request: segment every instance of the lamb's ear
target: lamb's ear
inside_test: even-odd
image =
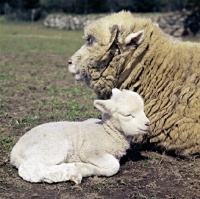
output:
[[[113,88],[112,91],[112,99],[117,99],[121,93],[121,91],[119,89],[115,88]]]
[[[125,44],[128,45],[138,45],[143,41],[144,35],[144,30],[141,30],[135,33],[130,33],[125,39]]]
[[[115,105],[113,101],[111,100],[94,100],[94,106],[98,109],[103,113],[110,113],[115,110]]]
[[[114,43],[113,42],[117,35],[118,30],[118,26],[116,25],[112,25],[114,26],[110,27],[110,29],[109,29],[111,34],[110,41],[110,43]]]

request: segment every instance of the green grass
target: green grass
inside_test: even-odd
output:
[[[67,53],[71,54],[78,50],[78,49],[83,43],[83,39],[81,39],[82,34],[83,36],[83,31],[76,31],[76,34],[72,31],[61,30],[53,29],[47,29],[43,24],[39,23],[35,23],[31,24],[27,22],[5,22],[0,20],[0,45],[4,52],[16,52],[20,54],[24,51],[26,51],[26,54],[31,53],[35,53],[39,50],[41,54],[45,55],[47,53],[59,54],[63,54]]]
[[[82,39],[83,31],[71,31],[52,29],[47,28],[40,22],[34,23],[14,21],[14,22],[6,21],[4,17],[0,17],[0,45],[1,49],[0,54],[1,58],[0,63],[0,115],[4,121],[0,125],[2,133],[19,136],[16,129],[20,130],[20,132],[24,132],[24,129],[30,128],[42,123],[46,122],[62,120],[83,120],[92,117],[100,117],[99,112],[93,109],[93,101],[96,95],[82,83],[80,84],[76,82],[68,71],[68,60],[72,54],[76,52],[85,41]]]
[[[13,143],[15,139],[14,136],[3,136],[0,138],[0,142],[3,147],[3,150],[6,152],[10,152],[11,150],[11,146]]]

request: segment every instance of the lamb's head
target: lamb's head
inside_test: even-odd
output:
[[[99,19],[95,21],[86,27],[84,32],[85,36],[86,43],[70,58],[69,63],[69,70],[74,76],[75,80],[82,80],[86,82],[95,92],[99,98],[104,99],[108,99],[111,94],[112,88],[119,87],[124,78],[126,78],[128,73],[125,69],[131,66],[130,60],[134,62],[133,54],[137,51],[139,46],[140,46],[144,39],[145,29],[151,21],[138,18],[133,18],[132,13],[123,11]],[[137,59],[137,63],[139,62]]]
[[[127,136],[132,136],[138,134],[144,134],[149,132],[150,128],[150,122],[148,118],[146,116],[144,112],[144,104],[142,99],[139,94],[135,92],[127,90],[125,90],[119,91],[121,90],[114,88],[116,89],[112,89],[112,95],[111,99],[107,100],[95,100],[94,103],[95,107],[99,109],[103,114],[102,116],[104,122],[109,122],[105,120],[107,120],[117,129],[122,132]]]

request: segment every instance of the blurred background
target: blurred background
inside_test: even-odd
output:
[[[200,11],[200,0],[138,0],[122,0],[124,1],[118,0],[0,0],[0,15],[6,15],[13,19],[32,20],[37,20],[44,17],[48,14],[57,12],[61,13],[80,14],[103,13],[113,12],[117,12],[121,10],[128,10],[132,12],[164,12],[181,11],[184,9],[195,11]]]
[[[153,21],[157,22],[164,31],[172,36],[179,37],[190,35],[196,36],[200,31],[200,0],[127,0],[54,0],[0,0],[0,15],[4,16],[7,20],[17,20],[34,22],[35,21],[43,20],[46,27],[51,27],[60,29],[75,30],[83,29],[87,24],[103,15],[114,12],[118,12],[122,10],[130,11],[134,14],[139,13],[143,16],[147,13],[151,13],[151,16],[146,15],[145,17],[150,17]]]

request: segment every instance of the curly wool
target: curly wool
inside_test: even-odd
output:
[[[145,102],[145,112],[152,123],[151,128],[151,133],[142,137],[136,138],[134,142],[139,143],[150,143],[158,149],[174,152],[178,155],[191,155],[200,153],[200,56],[200,44],[188,42],[183,42],[166,34],[154,23],[149,19],[135,18],[128,12],[121,12],[107,16],[96,21],[89,25],[85,30],[85,36],[92,35],[97,41],[98,45],[81,49],[73,55],[71,59],[86,82],[96,93],[99,98],[107,99],[110,95],[112,88],[116,87],[120,89],[129,89],[138,92],[143,98]],[[124,46],[123,43],[127,35],[141,30],[145,31],[142,43],[134,47]],[[75,59],[79,55],[79,60]]]

